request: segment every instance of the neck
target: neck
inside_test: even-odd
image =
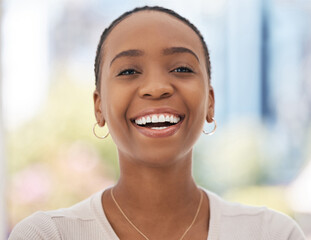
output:
[[[192,177],[191,170],[191,152],[186,158],[177,160],[170,166],[150,166],[126,159],[119,153],[120,167],[121,172],[119,181],[113,189],[103,195],[103,206],[109,220],[118,235],[121,239],[137,239],[140,231],[147,236],[153,239],[182,239],[185,233],[193,237],[192,239],[207,239],[209,216],[209,205],[208,198],[197,187]],[[200,203],[202,196],[202,206]]]
[[[120,168],[121,172],[119,181],[114,188],[114,192],[117,200],[121,205],[135,212],[147,212],[150,214],[155,213],[162,216],[166,215],[170,216],[180,210],[188,207],[192,205],[196,207],[200,194],[192,176],[192,164],[191,153],[184,159],[169,166],[161,167],[150,167],[127,160],[123,159],[120,155]]]

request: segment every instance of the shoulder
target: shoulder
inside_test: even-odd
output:
[[[29,239],[38,240],[57,239],[61,239],[60,235],[57,229],[55,224],[52,219],[49,215],[43,212],[37,212],[23,220],[15,226],[10,235],[9,240],[16,240]]]
[[[228,235],[226,239],[230,239],[230,235],[240,236],[236,239],[258,239],[281,240],[301,240],[306,239],[300,228],[294,220],[285,214],[275,211],[265,207],[257,207],[236,203],[229,202],[224,200],[215,194],[207,192],[211,202],[217,210],[220,231],[222,235]],[[257,236],[257,238],[253,238],[250,236]]]
[[[39,239],[50,240],[62,239],[70,234],[78,234],[78,231],[71,232],[71,229],[78,229],[84,230],[97,224],[92,209],[92,201],[94,201],[94,198],[98,198],[98,193],[85,200],[71,207],[67,208],[60,209],[52,211],[41,212],[37,212],[26,218],[15,226],[10,235],[9,240],[15,240],[30,239],[35,240]]]

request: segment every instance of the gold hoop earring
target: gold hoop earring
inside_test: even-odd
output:
[[[98,125],[98,123],[96,122],[93,127],[93,132],[96,137],[100,139],[104,139],[108,137],[109,133],[109,130],[107,134],[101,137],[97,135],[95,129],[96,125]]]
[[[208,132],[203,129],[203,133],[207,135],[211,135],[215,133],[217,126],[216,121],[213,117],[212,120],[214,123],[214,127],[212,131],[210,132]]]

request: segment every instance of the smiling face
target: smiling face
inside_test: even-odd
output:
[[[104,43],[104,53],[101,69],[101,85],[100,91],[94,90],[95,113],[97,120],[101,126],[106,122],[112,137],[117,146],[120,160],[125,159],[152,166],[158,166],[171,164],[183,158],[191,158],[192,147],[202,131],[203,125],[205,120],[211,121],[214,113],[214,97],[213,90],[209,84],[203,48],[198,36],[189,26],[177,19],[165,13],[154,11],[142,11],[131,15],[118,24],[111,32]]]

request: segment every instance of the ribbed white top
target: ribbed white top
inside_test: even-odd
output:
[[[119,240],[119,239],[107,219],[102,206],[101,198],[103,191],[93,195],[89,198],[69,208],[46,212],[37,212],[17,224],[10,235],[9,240],[69,240]],[[305,240],[304,234],[295,222],[287,216],[281,213],[273,211],[264,207],[253,207],[229,202],[225,201],[215,194],[205,190],[210,200],[210,218],[208,240]]]

